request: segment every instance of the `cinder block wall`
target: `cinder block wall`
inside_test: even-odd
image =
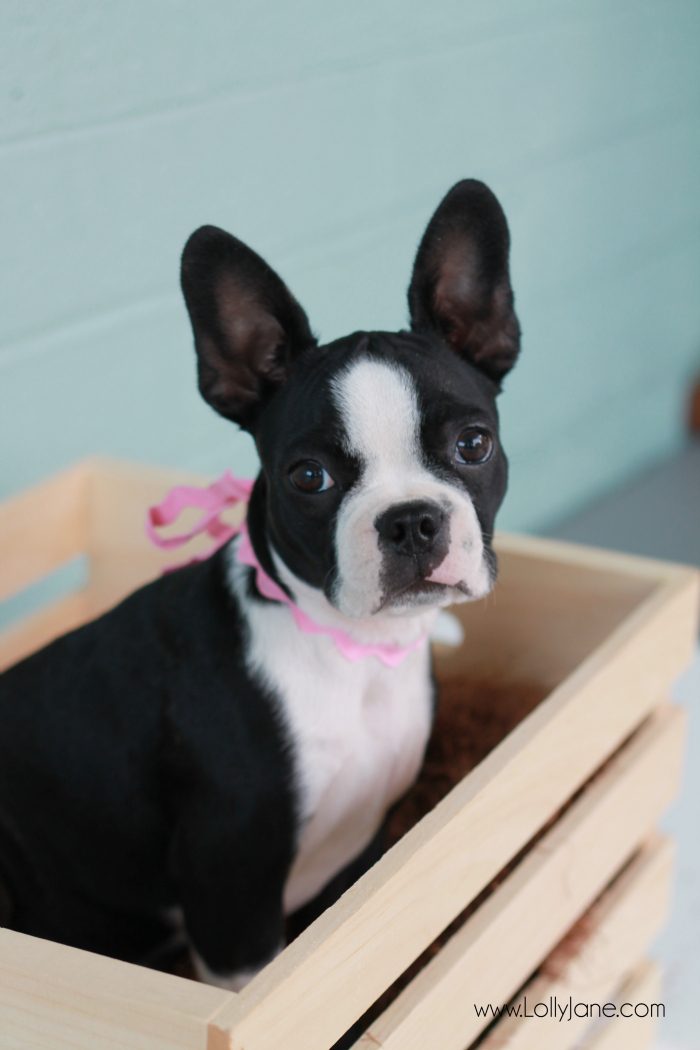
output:
[[[417,238],[441,194],[462,175],[481,176],[499,193],[512,224],[514,280],[525,338],[522,361],[502,398],[505,439],[511,460],[512,485],[502,524],[523,529],[541,525],[678,446],[683,389],[700,349],[700,7],[696,0],[478,0],[428,3],[218,0],[121,0],[117,5],[83,0],[7,0],[0,8],[0,221],[3,242],[0,323],[0,406],[1,488],[6,494],[83,455],[99,452],[214,471],[229,465],[243,473],[254,470],[253,444],[201,404],[195,391],[191,338],[177,284],[178,256],[187,234],[200,222],[216,222],[248,241],[281,271],[325,339],[362,327],[399,327],[405,320],[405,287]]]

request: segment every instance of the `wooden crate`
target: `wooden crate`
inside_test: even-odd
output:
[[[698,577],[688,568],[549,541],[501,535],[497,544],[502,573],[494,595],[483,603],[457,608],[467,638],[461,649],[436,651],[437,674],[446,681],[497,683],[502,695],[535,682],[542,701],[356,884],[238,994],[0,929],[0,1046],[238,1050],[318,1050],[330,1047],[504,868],[511,867],[441,948],[356,1039],[356,1048],[464,1050],[490,1026],[482,1048],[573,1048],[588,1028],[590,1050],[648,1046],[652,1022],[616,1018],[602,1027],[585,1019],[562,1023],[539,1019],[478,1017],[474,1004],[500,1004],[527,994],[530,1001],[571,995],[585,1001],[658,999],[658,973],[644,961],[649,942],[663,921],[669,886],[671,847],[652,830],[677,789],[684,729],[682,713],[666,702],[670,685],[691,656],[696,628]],[[158,573],[166,556],[147,545],[143,531],[144,510],[176,482],[193,480],[171,472],[98,460],[80,465],[0,507],[3,558],[0,598],[12,596],[75,557],[87,559],[86,583],[6,630],[1,640],[0,661],[6,664],[112,605],[135,586]]]

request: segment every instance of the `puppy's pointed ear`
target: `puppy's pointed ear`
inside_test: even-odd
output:
[[[262,400],[278,385],[284,382],[290,362],[304,349],[315,344],[306,315],[281,279],[262,258],[233,236],[214,226],[203,226],[194,232],[186,243],[182,256],[181,283],[193,329],[198,362],[199,389],[206,401],[219,413],[245,427],[249,427]]]
[[[494,194],[479,180],[463,180],[455,185],[444,198],[430,221],[418,249],[408,295],[412,330],[418,332],[435,331],[455,350],[497,382],[513,367],[519,351],[520,329],[514,308],[508,268],[509,234],[504,212]]]

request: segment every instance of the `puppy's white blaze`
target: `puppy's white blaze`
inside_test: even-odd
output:
[[[420,460],[419,444],[420,416],[415,386],[410,376],[403,368],[370,359],[359,361],[334,380],[333,397],[343,419],[348,451],[360,457],[370,473],[374,467],[386,479],[390,472],[413,469]]]
[[[439,479],[423,465],[420,436],[421,420],[417,392],[411,375],[400,365],[364,358],[352,365],[334,380],[332,394],[343,424],[347,451],[362,461],[362,477],[357,487],[344,501],[338,516],[335,539],[338,573],[335,601],[341,612],[353,617],[367,616],[377,610],[383,599],[381,584],[382,554],[374,522],[379,514],[395,503],[424,498],[438,502],[450,514],[450,547],[441,565],[435,568],[429,579],[447,586],[439,605],[466,599],[462,591],[453,589],[458,585],[468,588],[471,597],[482,597],[490,588],[490,576],[485,562],[481,529],[472,502],[464,491]]]

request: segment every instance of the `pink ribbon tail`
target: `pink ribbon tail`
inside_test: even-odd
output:
[[[153,544],[162,549],[175,549],[184,545],[199,535],[208,534],[214,542],[208,550],[190,559],[190,563],[200,562],[207,559],[241,530],[242,525],[232,526],[221,520],[220,515],[226,508],[248,501],[254,484],[252,480],[237,478],[229,470],[207,487],[179,485],[172,488],[160,503],[149,508],[146,521],[146,533]],[[192,508],[201,509],[202,513],[196,523],[186,532],[163,537],[158,530],[174,523],[183,511]],[[170,571],[180,566],[172,566],[165,570]]]

